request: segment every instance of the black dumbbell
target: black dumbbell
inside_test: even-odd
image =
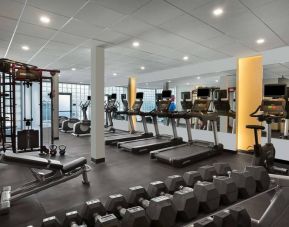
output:
[[[254,195],[256,191],[256,182],[253,176],[248,171],[244,171],[232,170],[233,171],[229,173],[229,175],[233,180],[236,184],[238,189],[240,199],[241,198],[246,198],[250,197]]]
[[[151,182],[148,187],[147,192],[150,198],[161,196],[165,196],[171,199],[177,211],[177,218],[185,221],[189,221],[197,216],[199,207],[199,203],[194,193],[192,188],[187,187],[183,187],[184,182],[181,176],[177,175],[174,175],[167,178],[168,183],[166,182],[168,185],[161,181]],[[174,193],[172,195],[167,193]]]
[[[257,192],[261,192],[266,190],[269,188],[270,184],[270,177],[266,169],[262,166],[247,166],[245,170],[246,171],[247,171],[252,175],[256,182],[256,188]]]
[[[68,212],[65,214],[65,218],[64,221],[62,225],[62,227],[79,227],[83,226],[82,223],[83,225],[82,219],[80,215],[77,211],[70,211],[72,212]]]
[[[194,187],[195,183],[199,181],[213,181],[214,184],[221,197],[221,203],[225,205],[227,205],[231,204],[236,201],[237,201],[238,196],[238,192],[237,187],[235,183],[231,178],[227,177],[229,172],[231,171],[231,167],[226,163],[214,163],[213,166],[206,165],[199,168],[199,171],[191,171],[184,173],[183,177],[185,182],[188,187]]]
[[[129,188],[128,201],[128,202],[130,206],[140,205],[144,208],[146,209],[146,213],[149,218],[151,222],[151,226],[160,227],[170,227],[174,226],[176,218],[177,213],[171,200],[165,196],[161,196],[153,198],[149,201],[149,197],[146,190],[141,186],[137,186]]]
[[[62,227],[61,223],[60,222],[56,216],[53,216],[43,219],[41,227]]]
[[[198,181],[198,182],[194,184],[194,190],[190,189],[194,191],[195,197],[196,197],[200,204],[200,208],[205,212],[210,212],[214,211],[219,207],[220,199],[220,195],[214,184],[209,182],[202,182]],[[169,192],[171,192],[180,189],[186,190],[191,187],[186,187],[186,184],[182,176],[178,175],[172,175],[174,176],[169,176],[165,181]],[[193,174],[196,178],[198,178],[198,174]],[[194,213],[191,211],[194,215],[198,213]],[[188,177],[188,172],[187,175]],[[191,182],[190,185],[191,186]]]
[[[122,226],[125,227],[148,227],[150,226],[150,222],[146,215],[145,211],[142,207],[138,206],[128,208],[128,204],[124,196],[120,194],[116,194],[114,195],[110,195],[107,200],[105,206],[107,212],[114,213],[117,217],[122,218]]]
[[[217,189],[221,196],[222,203],[225,205],[228,205],[236,201],[239,195],[240,198],[246,198],[251,196],[255,194],[256,188],[256,183],[253,176],[254,175],[247,171],[240,171],[234,170],[232,171],[228,163],[215,163],[214,166],[208,166],[210,165],[203,166],[199,168],[200,174],[205,181],[211,181],[212,179]],[[265,181],[265,177],[261,180]],[[252,168],[251,172],[255,169]],[[222,176],[216,176],[218,175],[224,175]],[[237,191],[236,189],[237,186]]]
[[[86,201],[81,211],[81,215],[82,215],[84,221],[88,227],[118,227],[120,226],[119,222],[117,218],[114,214],[106,214],[106,211],[103,205],[100,200],[96,199],[94,200]]]
[[[212,181],[214,176],[228,176],[228,172],[231,172],[232,170],[229,164],[227,163],[214,163],[213,166],[209,165],[202,166],[198,168],[198,172],[199,172],[201,176],[203,181]]]

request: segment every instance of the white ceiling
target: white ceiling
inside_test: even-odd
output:
[[[289,0],[283,0],[48,0],[26,0],[10,0],[0,0],[0,56],[34,64],[40,67],[56,68],[61,70],[61,80],[69,82],[90,82],[90,47],[94,45],[106,47],[106,68],[105,72],[107,80],[113,78],[113,73],[117,73],[119,77],[126,77],[175,67],[233,57],[250,55],[270,49],[287,46],[289,42]],[[212,15],[212,10],[221,6],[224,10],[223,16],[217,17]],[[50,16],[51,22],[46,25],[42,24],[38,18],[43,15]],[[267,41],[262,45],[257,45],[255,41],[259,38],[263,38]],[[140,48],[135,48],[131,45],[137,39],[140,43]],[[21,50],[21,45],[29,45],[30,51]],[[181,59],[184,55],[188,55],[189,59],[186,63]],[[139,70],[142,65],[146,67],[145,71]],[[77,71],[71,71],[72,67],[76,67]]]

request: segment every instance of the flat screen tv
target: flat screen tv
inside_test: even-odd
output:
[[[198,88],[197,92],[197,96],[200,97],[209,97],[210,95],[210,89],[208,88]]]
[[[287,89],[285,84],[266,84],[268,85],[264,85],[264,97],[281,97],[286,96],[286,91]]]
[[[162,98],[171,98],[172,91],[170,90],[163,90],[162,93]]]

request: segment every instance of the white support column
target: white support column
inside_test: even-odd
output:
[[[53,125],[53,135],[54,139],[59,139],[59,103],[59,74],[57,73],[56,75],[52,76],[52,83],[53,91],[52,89],[53,101],[52,119]]]
[[[104,134],[104,126],[103,109],[102,104],[103,106],[104,94],[104,48],[97,47],[93,47],[91,50],[91,160],[97,163],[105,161],[105,157]]]

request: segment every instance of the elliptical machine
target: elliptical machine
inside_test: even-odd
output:
[[[81,102],[80,105],[83,115],[83,120],[74,124],[73,129],[72,135],[79,137],[80,136],[90,135],[91,126],[91,122],[92,121],[88,120],[87,114],[87,110],[91,102],[90,97],[89,95],[88,98],[86,102]]]
[[[265,121],[267,125],[267,143],[263,146],[259,143],[258,138],[258,130],[264,130],[266,127],[259,125],[247,125],[246,128],[254,130],[255,143],[254,148],[254,154],[253,165],[262,166],[266,168],[269,173],[276,174],[288,175],[288,169],[278,167],[274,166],[275,154],[276,153],[275,148],[271,141],[271,124],[281,122],[282,119],[286,117],[287,114],[285,109],[286,103],[284,97],[286,93],[277,95],[273,92],[281,89],[282,92],[282,87],[286,89],[286,85],[265,85],[265,89],[264,96],[274,98],[272,99],[263,99],[261,104],[250,116],[258,119],[258,121],[263,122]]]
[[[104,132],[110,133],[110,132],[114,133],[116,131],[114,127],[113,128],[113,124],[112,117],[113,119],[113,114],[117,112],[118,108],[118,103],[116,102],[117,98],[117,94],[113,93],[113,94],[106,96],[108,97],[108,101],[106,102],[104,107],[106,119],[106,122],[104,126],[107,130]]]

